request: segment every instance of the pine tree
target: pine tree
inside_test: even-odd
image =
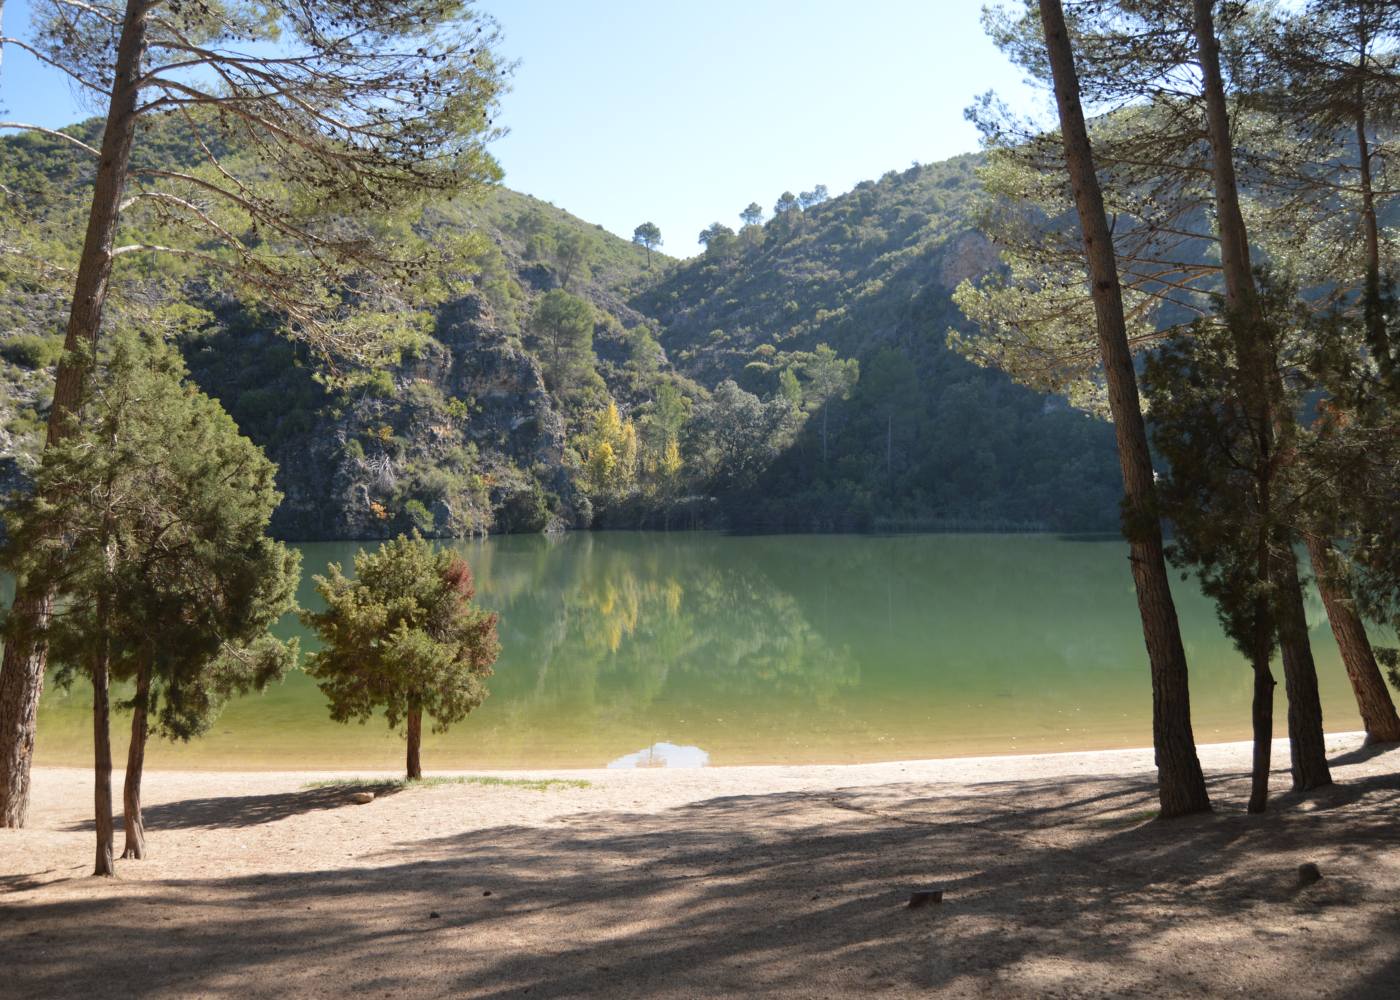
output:
[[[256,295],[285,319],[288,331],[327,351],[366,349],[345,333],[364,327],[333,322],[347,298],[370,298],[377,287],[401,285],[416,273],[422,257],[374,231],[371,220],[435,193],[472,192],[501,176],[484,145],[499,132],[490,121],[505,71],[492,52],[494,24],[464,4],[422,0],[349,4],[328,0],[194,4],[165,0],[42,0],[34,6],[29,39],[5,38],[68,76],[81,92],[107,97],[100,147],[47,129],[96,161],[86,232],[74,271],[72,303],[48,426],[48,447],[77,429],[117,262],[168,255],[214,273]],[[30,767],[47,653],[39,642],[54,604],[47,579],[31,575],[16,592],[12,612],[28,621],[6,644],[0,674],[0,823],[20,827],[27,811]],[[141,149],[172,133],[189,153],[190,170],[142,162]],[[4,122],[0,128],[32,128],[24,123]]]
[[[295,605],[298,553],[266,537],[265,526],[280,497],[273,483],[275,468],[239,431],[217,402],[185,385],[178,354],[158,343],[123,333],[97,371],[84,424],[44,451],[32,492],[12,509],[3,563],[22,583],[36,576],[51,581],[59,610],[49,620],[43,636],[64,684],[84,675],[93,683],[98,846],[96,874],[112,874],[111,763],[108,723],[110,679],[134,679],[137,689],[125,793],[127,857],[145,855],[140,793],[146,738],[152,730],[186,740],[206,730],[226,697],[271,683],[295,660],[296,647],[273,639],[266,630]],[[7,618],[6,639],[30,623],[19,614]]]
[[[331,717],[337,722],[364,721],[381,709],[390,728],[406,727],[408,779],[421,779],[421,739],[423,714],[432,717],[434,732],[443,732],[477,708],[487,696],[486,679],[499,652],[496,614],[473,607],[474,584],[469,565],[459,556],[418,537],[400,536],[372,552],[360,549],[354,557],[355,579],[346,578],[339,564],[331,564],[326,575],[315,577],[316,589],[327,605],[322,612],[302,612],[302,621],[317,633],[323,648],[309,655],[306,669],[329,700]]]

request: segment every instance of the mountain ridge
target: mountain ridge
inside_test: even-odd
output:
[[[180,287],[213,318],[179,335],[192,376],[278,464],[285,498],[272,528],[289,539],[373,538],[412,528],[436,536],[581,527],[698,526],[791,530],[909,527],[1029,527],[1050,530],[1101,530],[1117,523],[1117,475],[1108,426],[958,358],[945,345],[946,330],[963,322],[948,296],[959,281],[997,265],[994,251],[967,221],[978,156],[970,154],[864,181],[845,194],[780,211],[762,224],[716,229],[705,253],[681,261],[643,249],[544,201],[497,186],[479,201],[430,203],[412,225],[423,239],[481,234],[450,296],[416,306],[424,332],[391,363],[358,373],[354,389],[328,387],[305,349],[278,336],[254,303],[214,294],[193,278]],[[34,459],[66,300],[61,282],[25,281],[0,261],[0,450],[15,483]],[[0,139],[0,184],[60,241],[81,215],[82,173],[57,139],[32,133]],[[553,371],[539,326],[544,300],[586,302],[592,343],[576,372]],[[825,346],[862,369],[858,380],[826,395],[814,368]]]

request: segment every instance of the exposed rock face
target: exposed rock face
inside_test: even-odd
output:
[[[547,391],[536,359],[496,327],[488,307],[474,295],[455,301],[441,311],[433,340],[423,354],[398,366],[392,373],[395,392],[390,400],[366,395],[344,406],[323,405],[313,428],[267,450],[279,467],[279,483],[286,496],[271,525],[277,535],[296,539],[385,538],[412,527],[429,536],[455,536],[492,531],[540,530],[574,523],[573,487],[565,463],[565,424]]]
[[[999,261],[994,247],[983,234],[975,230],[966,230],[950,239],[940,262],[939,284],[946,290],[952,291],[964,280],[976,279],[998,267]]]

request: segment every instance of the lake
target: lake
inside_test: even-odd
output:
[[[426,769],[602,767],[859,762],[972,754],[1150,746],[1150,684],[1123,541],[1043,535],[735,536],[716,533],[606,532],[454,542],[476,571],[479,604],[501,613],[502,651],[486,704],[445,735],[425,734],[423,761]],[[271,690],[232,702],[206,737],[182,746],[153,740],[148,760],[156,768],[394,769],[402,766],[403,742],[377,719],[366,725],[332,723],[314,681],[297,671]],[[1248,738],[1251,673],[1223,635],[1210,603],[1190,580],[1175,587],[1190,664],[1195,730],[1200,743]],[[41,702],[38,761],[50,765],[91,763],[90,689],[80,682],[69,693],[50,686]],[[1359,730],[1359,718],[1319,600],[1310,593],[1308,606],[1328,731]],[[349,567],[356,543],[304,544],[303,605],[316,602],[310,576],[336,560]],[[124,760],[128,713],[113,718],[115,752]],[[1276,719],[1285,717],[1280,673]],[[296,622],[287,621],[283,633],[305,635]]]

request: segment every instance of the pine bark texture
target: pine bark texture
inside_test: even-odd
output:
[[[65,338],[65,355],[59,364],[47,433],[47,444],[59,442],[72,432],[70,417],[80,409],[88,368],[85,358],[96,346],[112,268],[114,243],[137,121],[136,111],[150,0],[128,0],[116,54],[114,80],[96,174],[87,230],[75,280],[75,291]],[[48,656],[43,636],[53,602],[47,579],[28,579],[18,582],[12,610],[18,634],[6,643],[0,667],[0,804],[0,818],[7,827],[21,827],[26,819],[38,706]]]
[[[1388,377],[1392,374],[1394,361],[1383,307],[1380,259],[1380,240],[1377,216],[1372,168],[1372,152],[1367,132],[1366,104],[1362,87],[1358,85],[1358,96],[1355,126],[1357,138],[1358,168],[1362,202],[1361,218],[1365,243],[1366,267],[1363,305],[1368,344],[1383,374]],[[1363,35],[1362,44],[1364,50],[1366,40]]]
[[[420,707],[414,706],[409,709],[407,720],[407,758],[406,763],[407,779],[412,780],[422,779],[421,761],[420,757],[421,745],[422,713]]]
[[[1337,578],[1334,567],[1335,556],[1329,543],[1315,535],[1308,534],[1306,541],[1314,574],[1357,704],[1368,742],[1379,743],[1400,742],[1400,718],[1379,668],[1363,622],[1356,612],[1352,598],[1343,581]]]
[[[12,609],[15,621],[40,631],[24,639],[15,636],[5,643],[3,659],[0,663],[0,824],[7,828],[23,827],[26,819],[29,800],[31,769],[35,743],[38,705],[42,692],[48,651],[41,632],[51,613],[51,602],[46,594],[27,588],[20,583]]]
[[[1251,793],[1247,808],[1249,813],[1262,813],[1266,811],[1269,794],[1273,729],[1273,705],[1275,682],[1269,664],[1269,658],[1266,654],[1262,659],[1256,655],[1253,666],[1254,678],[1252,708],[1252,729],[1253,741]]]
[[[1125,530],[1130,546],[1130,561],[1152,676],[1154,745],[1158,769],[1161,816],[1169,817],[1209,810],[1210,802],[1195,747],[1190,711],[1187,663],[1169,582],[1159,521],[1156,512],[1154,477],[1125,322],[1117,264],[1081,103],[1077,73],[1060,0],[1041,0],[1040,11],[1053,76],[1067,166],[1082,229],[1101,350],[1126,497]]]
[[[123,804],[125,842],[122,858],[140,860],[146,857],[144,824],[141,808],[141,792],[146,744],[149,735],[148,720],[151,679],[151,666],[148,659],[143,659],[137,681],[126,770],[124,775]]]
[[[1268,599],[1261,594],[1255,597],[1253,608],[1254,622],[1251,657],[1254,680],[1251,712],[1253,744],[1251,793],[1247,808],[1249,813],[1264,813],[1267,808],[1271,770],[1275,681],[1271,669],[1271,662],[1275,629]],[[1267,565],[1267,542],[1260,538],[1257,565]]]
[[[1294,790],[1304,791],[1328,785],[1333,782],[1326,756],[1320,696],[1315,665],[1312,655],[1296,558],[1291,547],[1281,547],[1278,553],[1278,594],[1277,621],[1288,703],[1291,767]]]
[[[108,654],[104,643],[94,658],[92,677],[93,691],[94,776],[94,796],[96,839],[95,876],[114,876],[114,832],[111,778],[112,772],[112,758],[110,740],[110,703]]]

